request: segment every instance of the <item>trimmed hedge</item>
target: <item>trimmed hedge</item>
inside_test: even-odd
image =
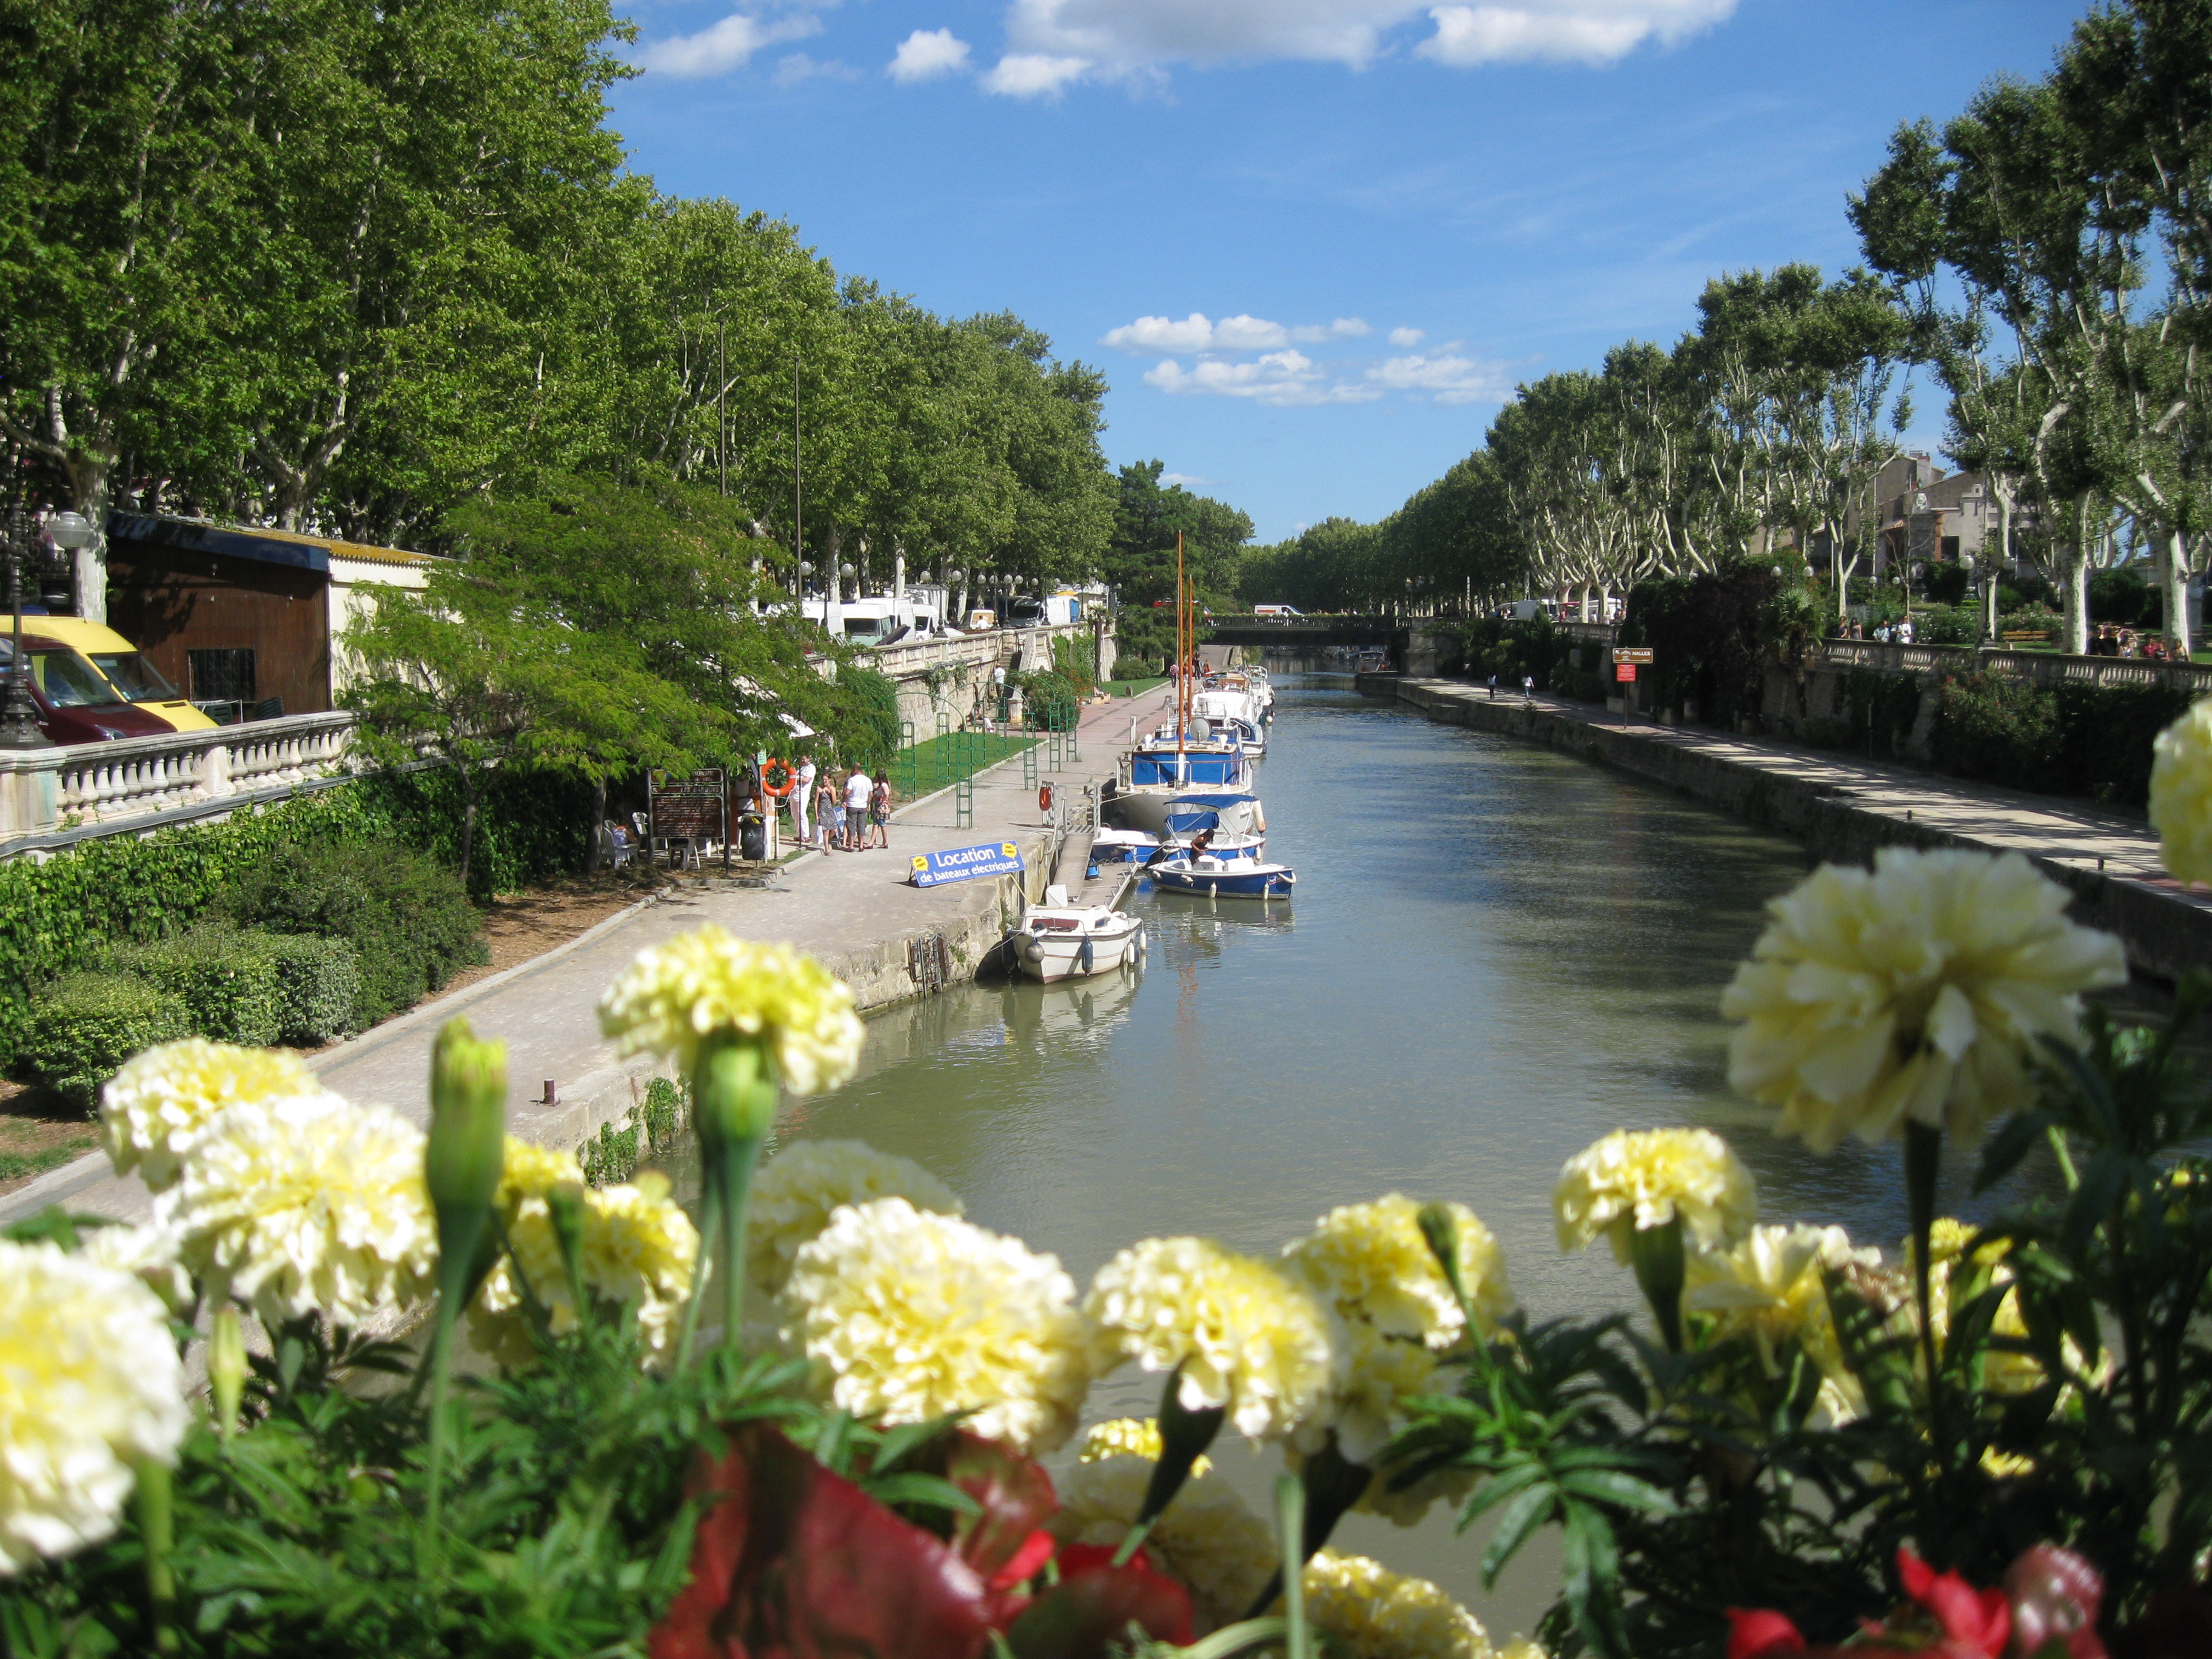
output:
[[[119,973],[80,972],[62,976],[44,989],[32,1006],[29,1039],[20,1054],[27,1069],[68,1097],[89,1108],[99,1089],[125,1060],[144,1048],[191,1035],[192,1021],[183,999],[144,980]]]
[[[361,779],[216,822],[173,826],[143,837],[126,835],[81,842],[40,863],[24,857],[0,863],[0,1069],[14,1069],[23,1054],[33,993],[60,975],[89,966],[112,948],[178,933],[208,913],[281,844],[360,843],[386,837],[424,853],[448,870],[458,863],[459,786],[449,771],[426,769]],[[480,812],[471,870],[471,890],[484,897],[584,866],[595,799],[588,784],[566,775],[513,771],[494,776]]]
[[[1966,778],[2046,793],[2081,796],[2106,802],[2141,806],[2147,804],[2153,739],[2190,707],[2187,693],[2160,686],[2101,687],[2067,684],[2050,690],[2002,674],[1986,672],[1946,679],[1936,690],[1937,712],[1930,738],[1933,757],[1942,769]]]
[[[180,937],[117,951],[111,962],[114,970],[145,981],[179,1000],[187,1011],[196,1036],[253,1047],[273,1046],[282,1039],[283,996],[275,958],[252,948],[246,936],[225,928],[199,928]]]
[[[281,1000],[282,1041],[297,1046],[315,1046],[362,1029],[360,1012],[362,982],[361,956],[356,946],[343,939],[256,932],[239,936],[254,940],[254,948],[266,953],[276,964]]]
[[[243,873],[222,907],[232,920],[276,933],[343,940],[358,953],[358,988],[354,1011],[355,1024],[365,1027],[408,1007],[447,982],[460,968],[489,961],[479,916],[453,871],[395,842],[285,843],[272,848],[252,870]]]

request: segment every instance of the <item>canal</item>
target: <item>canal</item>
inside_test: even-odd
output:
[[[1553,1238],[1550,1188],[1565,1158],[1613,1127],[1702,1124],[1728,1135],[1759,1176],[1765,1218],[1835,1222],[1892,1249],[1906,1225],[1894,1158],[1854,1147],[1823,1160],[1765,1133],[1765,1115],[1728,1093],[1718,994],[1760,927],[1762,905],[1806,872],[1802,848],[1642,782],[1362,697],[1341,678],[1284,678],[1261,781],[1273,856],[1298,872],[1293,908],[1143,896],[1152,947],[1143,975],[1063,988],[972,986],[872,1018],[860,1074],[836,1095],[796,1103],[781,1135],[857,1138],[921,1161],[964,1197],[970,1218],[1056,1254],[1080,1284],[1120,1245],[1154,1234],[1198,1232],[1268,1255],[1334,1205],[1399,1192],[1469,1203],[1501,1238],[1515,1289],[1534,1317],[1632,1305],[1634,1285],[1604,1249],[1563,1259]],[[1542,1559],[1486,1598],[1475,1581],[1476,1543],[1455,1538],[1440,1510],[1412,1534],[1354,1517],[1339,1541],[1446,1583],[1498,1632],[1528,1626],[1552,1590]],[[1152,1411],[1155,1389],[1129,1370],[1100,1385],[1093,1415]],[[1232,1451],[1224,1471],[1256,1499],[1276,1467]]]

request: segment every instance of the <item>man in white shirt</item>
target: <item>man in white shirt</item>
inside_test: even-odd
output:
[[[873,787],[873,781],[862,767],[856,765],[845,783],[845,801],[847,811],[847,846],[851,850],[860,850],[870,799]]]
[[[818,772],[811,753],[802,755],[796,775],[796,785],[789,797],[793,823],[794,840],[802,846],[811,838],[807,816]]]

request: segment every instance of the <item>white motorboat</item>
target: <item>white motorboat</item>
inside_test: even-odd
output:
[[[1022,975],[1046,983],[1109,973],[1137,962],[1145,951],[1141,919],[1108,906],[1071,906],[1064,885],[1047,888],[1044,905],[1029,908],[1011,939],[1012,963]]]

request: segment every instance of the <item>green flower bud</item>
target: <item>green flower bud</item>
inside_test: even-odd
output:
[[[695,1121],[702,1146],[713,1147],[762,1139],[774,1130],[779,1092],[775,1069],[764,1044],[757,1040],[719,1035],[701,1046],[693,1077]]]
[[[227,1303],[216,1310],[208,1341],[207,1364],[218,1432],[227,1441],[234,1433],[248,1364],[240,1317],[237,1306]]]
[[[433,1052],[431,1086],[432,1114],[426,1149],[426,1183],[439,1219],[441,1252],[465,1263],[471,1257],[501,1177],[505,1149],[506,1053],[504,1042],[476,1041],[465,1020],[456,1018],[441,1029]]]

